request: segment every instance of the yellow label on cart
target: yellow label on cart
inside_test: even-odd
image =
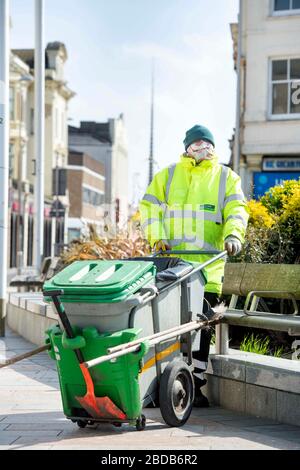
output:
[[[154,366],[157,361],[160,361],[164,359],[179,349],[180,349],[180,342],[177,342],[169,346],[164,350],[158,353],[153,357],[146,362],[143,367],[140,373],[144,372],[153,366]]]

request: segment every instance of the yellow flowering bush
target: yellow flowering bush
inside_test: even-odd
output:
[[[269,213],[267,209],[260,201],[250,200],[248,203],[248,207],[250,211],[249,224],[253,225],[255,227],[260,227],[271,228],[275,223],[275,217],[270,214]]]
[[[297,218],[299,218],[300,212],[300,183],[299,185],[294,187],[292,192],[290,196],[285,198],[283,205],[283,214],[282,214],[284,218],[298,216]]]
[[[274,214],[281,215],[284,210],[284,207],[288,204],[290,199],[293,195],[296,190],[300,188],[300,181],[294,180],[288,180],[283,183],[283,185],[276,186],[270,189],[266,194],[266,195],[261,198],[260,201],[267,209],[269,213]]]
[[[294,241],[294,242],[298,247],[300,252],[300,182],[297,186],[295,185],[290,195],[284,198],[283,204],[283,209],[279,219],[279,225]]]
[[[273,187],[258,201],[250,200],[248,204],[250,215],[245,244],[240,257],[233,260],[239,262],[268,263],[285,263],[287,264],[300,263],[300,181],[293,180],[285,182],[283,185]]]

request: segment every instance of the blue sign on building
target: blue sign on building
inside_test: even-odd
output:
[[[254,174],[254,199],[258,199],[262,196],[272,187],[278,185],[283,185],[284,181],[291,180],[300,180],[300,172],[258,172]]]

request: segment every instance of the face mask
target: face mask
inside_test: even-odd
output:
[[[187,155],[193,158],[198,162],[205,160],[211,160],[213,157],[214,152],[214,148],[213,145],[208,142],[202,141],[200,145],[195,143],[189,146],[187,150]]]

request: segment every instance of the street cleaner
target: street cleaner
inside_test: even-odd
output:
[[[179,162],[173,164],[156,174],[140,204],[141,222],[145,235],[154,251],[167,250],[199,250],[208,251],[215,250],[227,250],[229,255],[234,256],[240,252],[243,244],[249,216],[245,198],[242,190],[240,177],[229,168],[219,163],[215,150],[215,142],[214,137],[208,129],[201,125],[196,125],[188,131],[184,140],[185,152],[181,157]],[[199,350],[193,353],[195,389],[195,397],[194,406],[199,407],[209,406],[208,400],[201,392],[201,387],[206,384],[203,374],[207,368],[211,336],[211,332],[208,328],[201,331]],[[205,291],[204,313],[210,320],[214,314],[212,309],[220,303],[224,273],[225,260],[221,259],[204,269],[207,279]],[[211,256],[203,255],[182,255],[186,261],[206,262]]]

